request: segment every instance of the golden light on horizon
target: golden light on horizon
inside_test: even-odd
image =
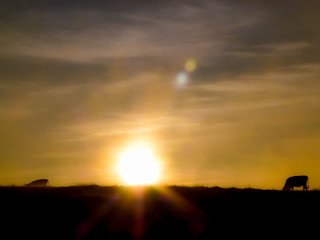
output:
[[[131,146],[122,150],[119,156],[117,166],[117,173],[121,178],[124,184],[129,185],[144,185],[155,184],[159,182],[161,171],[161,163],[154,154],[152,150],[149,145],[143,144],[135,144]]]

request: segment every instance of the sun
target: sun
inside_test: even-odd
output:
[[[160,162],[154,155],[152,149],[148,146],[144,144],[136,144],[123,150],[119,155],[117,166],[117,170],[118,174],[126,185],[144,185],[155,184],[159,182],[161,170],[161,166]]]

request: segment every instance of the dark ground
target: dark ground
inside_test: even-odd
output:
[[[265,238],[280,239],[287,239],[291,237],[318,238],[320,227],[320,191],[303,191],[289,192],[248,189],[231,189],[195,187],[172,187],[152,188],[81,186],[78,187],[54,187],[38,188],[16,187],[0,187],[0,194],[0,239],[235,239],[258,239]]]

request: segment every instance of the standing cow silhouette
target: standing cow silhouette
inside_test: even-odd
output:
[[[309,187],[309,185],[307,185],[308,181],[308,176],[303,175],[301,176],[295,176],[289,177],[286,181],[285,186],[284,184],[283,190],[294,190],[294,187],[303,187],[303,191],[307,191]]]

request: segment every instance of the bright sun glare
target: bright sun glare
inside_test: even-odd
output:
[[[160,176],[161,169],[160,162],[154,155],[151,148],[149,146],[141,144],[141,145],[138,144],[125,149],[120,153],[117,166],[117,171],[119,175],[122,179],[125,184],[130,185],[145,185],[158,183]]]

